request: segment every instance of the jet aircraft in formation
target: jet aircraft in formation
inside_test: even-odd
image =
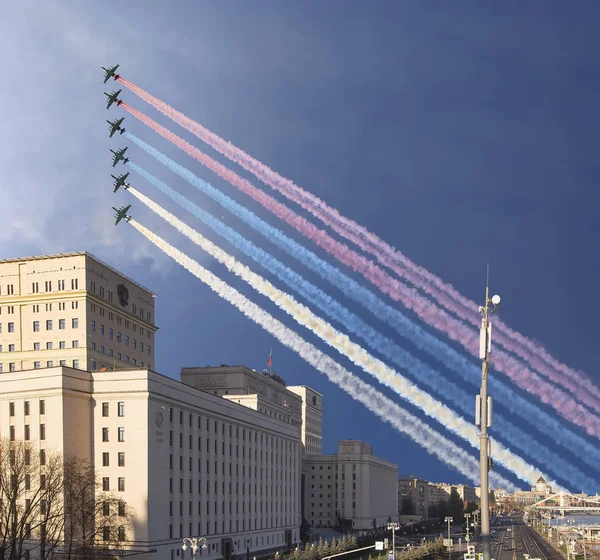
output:
[[[114,182],[114,188],[113,193],[116,193],[118,189],[119,189],[122,185],[124,189],[128,189],[130,187],[130,183],[126,183],[127,177],[128,177],[130,173],[128,172],[124,174],[123,174],[118,177],[111,175],[112,178],[113,176]]]
[[[109,128],[110,132],[109,137],[113,138],[111,137],[116,133],[114,132],[120,131],[120,134],[123,134],[126,130],[120,126],[122,123],[124,119],[124,117],[123,117],[119,119],[111,122],[110,120],[105,121],[109,124]]]
[[[122,90],[118,90],[109,94],[105,92],[104,91],[104,95],[106,95],[108,99],[106,108],[109,109],[112,104],[116,102],[117,106],[119,106],[123,101],[119,99],[118,98],[119,93],[120,94]]]
[[[132,217],[127,215],[127,213],[131,207],[131,205],[127,205],[129,206],[122,206],[122,207],[118,209],[114,207],[112,209],[116,211],[115,218],[115,225],[118,225],[122,219],[125,219],[128,223]]]
[[[119,66],[120,65],[116,65],[107,69],[108,68],[101,67],[104,72],[105,72],[105,76],[104,83],[106,83],[110,77],[114,77],[115,81],[116,80],[120,77],[116,72],[116,71]]]
[[[129,158],[124,157],[125,152],[127,151],[128,147],[116,151],[110,150],[114,155],[113,160],[113,165],[111,166],[115,167],[117,163],[121,160],[122,160],[124,164],[128,162]]]

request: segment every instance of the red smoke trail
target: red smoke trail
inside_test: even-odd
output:
[[[376,265],[336,240],[291,210],[238,175],[137,110],[124,103],[120,105],[149,127],[240,190],[254,199],[279,218],[313,241],[334,257],[362,275],[395,301],[399,301],[418,315],[422,319],[465,347],[471,353],[477,355],[479,346],[479,334],[454,318],[418,293],[416,289],[408,286],[391,277]],[[495,368],[502,370],[518,385],[528,392],[539,396],[542,401],[552,407],[565,418],[582,427],[591,435],[600,436],[600,419],[583,406],[575,402],[561,390],[545,381],[505,352],[497,350],[493,352]],[[600,406],[594,399],[590,399],[596,411]]]
[[[461,295],[453,286],[447,284],[424,268],[414,263],[399,251],[359,224],[344,217],[317,197],[301,188],[238,148],[127,80],[118,78],[121,83],[147,102],[221,153],[255,175],[259,179],[302,207],[340,235],[359,246],[362,250],[373,255],[382,264],[432,297],[444,307],[475,327],[479,327],[479,319],[475,312],[479,305]],[[556,360],[543,348],[496,319],[495,324],[495,341],[509,351],[519,356],[536,368],[539,372],[577,397],[582,391],[594,395],[600,400],[600,389],[588,378]]]

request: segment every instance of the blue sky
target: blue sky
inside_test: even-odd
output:
[[[262,369],[273,346],[274,368],[292,384],[307,384],[325,394],[325,451],[334,452],[338,438],[361,438],[374,445],[374,453],[400,463],[400,471],[436,480],[460,481],[460,477],[367,412],[157,250],[131,228],[112,226],[112,205],[132,202],[126,194],[112,195],[109,149],[125,145],[123,138],[108,140],[105,119],[126,114],[120,110],[105,111],[103,88],[100,67],[119,63],[124,76],[234,143],[365,226],[472,299],[483,301],[485,262],[492,262],[492,289],[502,295],[501,318],[512,327],[542,343],[554,356],[600,381],[595,361],[600,303],[595,294],[600,276],[596,256],[600,240],[597,150],[600,115],[596,107],[599,92],[597,24],[600,7],[591,1],[568,7],[556,2],[508,2],[493,6],[472,2],[441,3],[427,2],[147,2],[26,2],[4,6],[0,25],[2,134],[0,176],[2,186],[0,258],[86,249],[158,293],[156,370],[177,378],[181,366],[230,363]],[[196,163],[126,115],[125,127],[286,231],[290,230]],[[134,216],[280,317],[277,312],[147,210],[134,203]],[[132,159],[220,217],[225,213],[132,147]],[[123,99],[205,150],[204,146],[126,91]],[[193,219],[138,179],[133,184],[209,236]],[[279,257],[287,259],[228,215],[224,220]]]

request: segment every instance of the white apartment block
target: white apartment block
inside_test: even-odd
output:
[[[302,441],[304,454],[322,454],[322,435],[323,397],[321,394],[306,386],[291,386],[287,389],[302,397]]]
[[[0,437],[23,439],[27,437],[41,449],[53,449],[89,460],[96,468],[104,488],[116,492],[134,512],[125,532],[124,547],[141,552],[141,559],[166,560],[179,557],[183,537],[207,537],[208,549],[199,551],[199,557],[230,559],[234,555],[258,556],[291,548],[299,540],[301,445],[298,425],[189,386],[146,369],[89,372],[65,367],[10,372],[0,375]]]
[[[338,454],[328,455],[305,454],[302,458],[302,515],[312,527],[332,527],[344,522],[349,529],[366,530],[386,525],[390,521],[395,521],[398,515],[397,492],[398,465],[373,456],[371,446],[363,442],[355,440],[340,440],[338,444]]]
[[[452,492],[452,490],[456,490],[458,496],[462,499],[464,503],[470,502],[479,503],[479,498],[474,487],[472,487],[462,484],[458,485],[454,485],[442,483],[432,483],[431,486],[437,488],[444,493],[445,500],[448,500]]]
[[[157,329],[154,323],[154,295],[148,290],[86,252],[77,252],[46,256],[0,260],[0,372],[36,369],[62,365],[84,370],[109,369],[140,367],[151,369],[154,363],[154,335]]]

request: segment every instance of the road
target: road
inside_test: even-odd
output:
[[[523,523],[522,518],[518,517],[503,517],[495,519],[495,525],[490,529],[495,532],[492,537],[492,553],[491,555],[494,560],[523,560],[524,554],[529,554],[530,559],[539,558],[542,560],[565,560],[563,556],[549,545],[549,544],[530,527]],[[477,546],[477,551],[480,551],[480,546]]]

